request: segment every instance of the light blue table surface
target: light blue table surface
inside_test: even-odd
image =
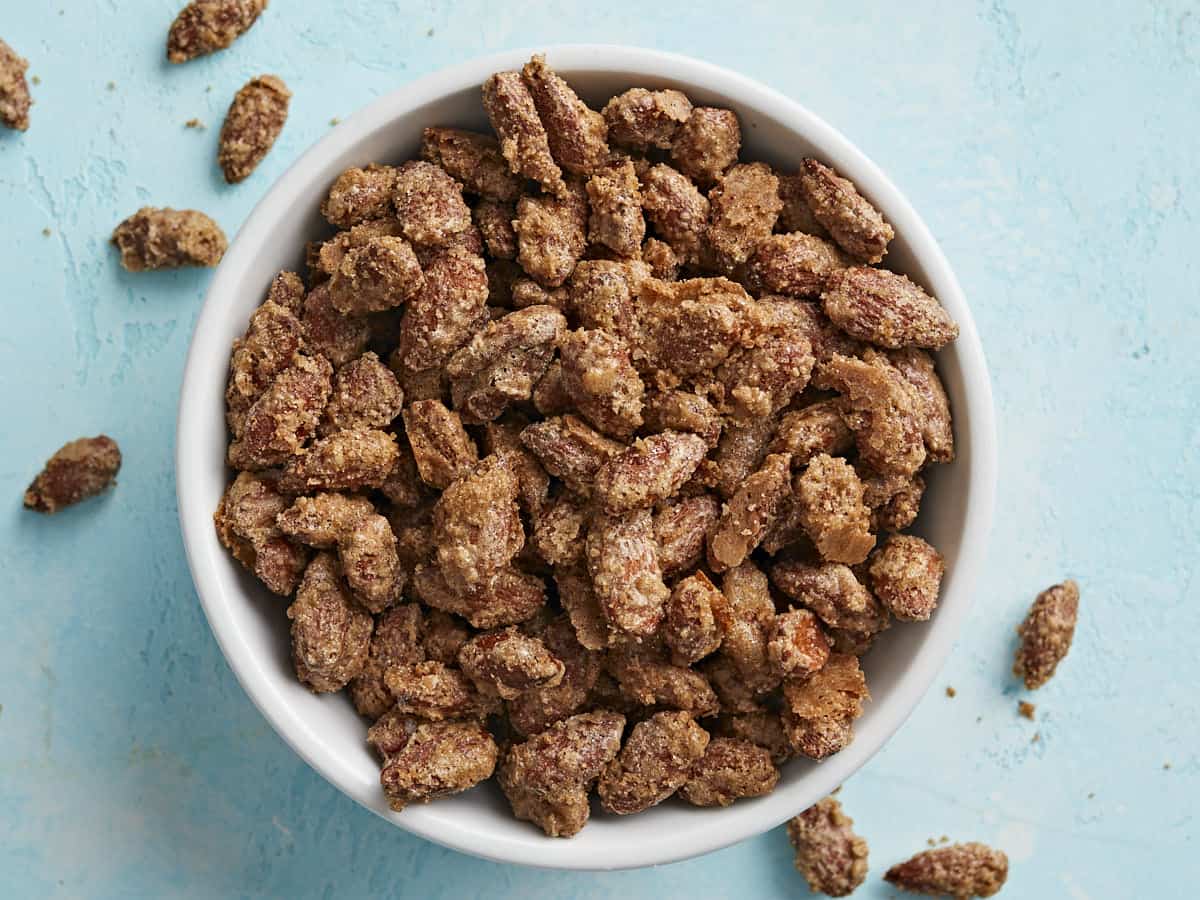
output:
[[[173,422],[185,351],[209,273],[126,274],[106,240],[116,222],[143,204],[201,207],[233,234],[266,187],[339,116],[439,66],[511,46],[587,40],[631,43],[688,52],[760,78],[828,118],[894,177],[939,238],[970,298],[991,364],[999,420],[1000,490],[994,533],[973,610],[943,676],[893,741],[843,788],[842,800],[871,845],[871,878],[858,897],[892,896],[879,880],[884,869],[941,834],[1000,845],[1013,862],[1007,897],[1077,899],[1195,897],[1198,857],[1197,545],[1200,538],[1197,212],[1200,176],[1200,9],[1187,2],[915,2],[868,7],[847,3],[585,3],[280,0],[233,50],[176,68],[162,61],[163,37],[178,5],[168,0],[1,0],[0,35],[31,60],[36,104],[28,134],[0,134],[0,609],[0,895],[7,897],[409,896],[413,897],[805,897],[782,829],[695,861],[627,874],[561,874],[499,866],[438,848],[373,817],[320,779],[274,734],[241,691],[213,641],[190,582],[175,518]],[[1038,721],[1019,719],[1009,669],[1013,628],[1036,591],[1068,575],[1080,580],[1084,601],[1074,649],[1055,680],[1036,695]],[[231,95],[251,74],[279,72],[296,94],[281,141],[249,182],[227,188],[214,165],[217,130]],[[126,459],[117,490],[50,520],[22,511],[19,494],[47,456],[67,438],[104,431],[119,439]]]

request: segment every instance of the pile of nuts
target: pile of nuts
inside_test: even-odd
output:
[[[869,691],[858,659],[893,622],[928,620],[937,603],[944,560],[925,540],[905,532],[918,516],[925,466],[954,458],[949,405],[930,354],[956,338],[958,328],[934,298],[906,277],[879,267],[894,231],[851,183],[814,158],[789,175],[739,158],[740,126],[733,110],[696,107],[679,91],[632,88],[594,112],[537,56],[520,71],[496,73],[482,88],[495,136],[439,127],[426,128],[419,160],[349,169],[334,182],[321,211],[337,232],[308,247],[308,279],[281,272],[233,350],[228,388],[229,463],[237,472],[215,516],[222,542],[273,592],[294,598],[288,610],[296,674],[313,692],[348,691],[382,763],[381,784],[394,810],[467,789],[495,774],[516,815],[559,837],[573,835],[587,823],[591,790],[610,814],[638,813],[677,793],[686,803],[713,807],[771,791],[787,758],[823,759],[847,746]]]

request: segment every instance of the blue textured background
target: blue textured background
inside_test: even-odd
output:
[[[845,786],[842,799],[871,843],[872,879],[858,896],[891,896],[878,880],[885,867],[940,835],[994,842],[1011,855],[1010,897],[1083,899],[1193,896],[1197,879],[1197,547],[1200,540],[1197,201],[1200,190],[1200,11],[1190,2],[914,2],[863,9],[848,3],[643,3],[553,3],[513,0],[501,16],[491,4],[280,0],[233,50],[176,68],[162,61],[164,34],[179,4],[170,0],[4,3],[0,31],[40,76],[30,132],[0,135],[0,526],[0,882],[4,896],[377,896],[450,897],[805,896],[780,829],[700,860],[637,873],[565,875],[496,866],[425,844],[360,809],[311,772],[272,732],[240,691],[209,633],[188,577],[176,524],[172,467],[174,414],[185,349],[208,273],[125,274],[105,241],[115,223],[142,204],[201,207],[232,233],[273,179],[339,115],[438,67],[503,47],[583,40],[633,43],[687,52],[742,71],[790,94],[845,131],[905,189],[946,250],[972,303],[991,362],[1000,422],[1000,500],[988,565],[965,631],[940,681],[892,743]],[[1070,574],[1081,582],[1084,598],[1075,648],[1056,680],[1038,694],[1036,723],[1016,717],[1017,691],[1008,676],[1013,627],[1037,590]],[[290,120],[275,150],[248,183],[225,187],[214,163],[217,130],[232,93],[252,74],[278,72],[296,92]],[[20,510],[20,493],[46,456],[68,438],[105,431],[119,439],[126,461],[116,493],[48,520]]]

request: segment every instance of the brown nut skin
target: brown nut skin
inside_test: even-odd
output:
[[[654,533],[664,579],[670,580],[697,567],[703,560],[707,537],[715,525],[720,513],[720,502],[708,493],[666,502],[654,514]]]
[[[843,459],[822,454],[815,457],[796,479],[794,488],[801,523],[824,560],[855,565],[864,561],[874,546],[875,540],[869,529],[870,523],[869,511],[863,502],[863,486],[853,468]]]
[[[167,208],[144,207],[120,223],[113,232],[111,240],[121,253],[121,265],[130,272],[187,267],[214,267],[219,263],[227,247],[227,240],[222,230],[210,217],[198,211]]]
[[[494,73],[482,86],[483,107],[499,139],[500,150],[512,173],[537,181],[549,194],[560,195],[567,193],[561,170],[552,155],[546,130],[541,121],[533,99],[519,72]]]
[[[428,607],[461,616],[475,628],[488,629],[524,622],[534,616],[544,608],[546,601],[545,583],[539,578],[513,568],[504,568],[488,582],[464,594],[457,594],[450,589],[437,565],[419,564],[414,571],[411,583],[411,591],[415,597]]]
[[[1026,688],[1031,690],[1041,687],[1053,676],[1060,662],[1066,657],[1071,645],[1077,621],[1079,598],[1079,588],[1076,582],[1068,580],[1061,584],[1050,587],[1039,594],[1024,620],[1016,629],[1021,641],[1016,653],[1013,670],[1015,676],[1022,679]]]
[[[782,204],[778,194],[778,179],[765,163],[736,164],[726,172],[708,194],[710,210],[704,253],[713,268],[724,274],[730,274],[747,260],[758,245],[770,238]]]
[[[682,711],[667,711],[658,713],[635,725],[620,753],[605,768],[599,780],[598,791],[603,808],[620,816],[635,813],[656,805],[666,799],[685,783],[694,763],[703,756],[709,742],[709,734],[694,722],[690,714]]]
[[[835,271],[828,276],[821,297],[822,307],[832,322],[851,336],[885,348],[896,349],[913,346],[937,350],[957,339],[959,327],[937,300],[903,275],[871,267],[859,266]]]
[[[712,185],[737,159],[741,142],[740,128],[736,114],[730,110],[697,106],[676,133],[671,148],[671,159],[681,172],[704,186]]]
[[[509,170],[498,141],[490,135],[450,128],[433,127],[424,129],[421,150],[422,158],[439,166],[462,185],[466,191],[491,201],[513,203],[519,195],[522,182]]]
[[[787,412],[781,416],[775,437],[770,445],[770,452],[791,454],[793,466],[798,468],[807,465],[816,455],[844,456],[854,447],[854,435],[846,425],[840,414],[837,400],[825,400],[800,409]]]
[[[697,435],[667,431],[637,440],[627,449],[604,463],[596,472],[593,493],[594,500],[607,512],[614,515],[652,506],[675,495],[696,470],[707,451],[704,440]]]
[[[778,516],[783,503],[791,489],[791,467],[790,456],[783,454],[772,454],[767,456],[760,468],[744,482],[724,506],[721,515],[708,539],[708,563],[716,573],[741,565],[758,545]]]
[[[906,621],[925,621],[930,617],[937,604],[941,580],[945,570],[945,563],[941,554],[927,542],[917,536],[893,534],[869,557],[867,569],[871,590],[896,618]]]
[[[403,420],[418,472],[425,483],[436,488],[445,488],[471,470],[478,462],[478,452],[475,443],[465,430],[460,415],[448,409],[439,400],[416,400],[403,413]]]
[[[511,626],[501,630],[486,632],[476,636],[463,645],[458,654],[458,665],[482,693],[493,693],[508,701],[530,690],[556,686],[562,682],[566,665],[551,653],[539,638],[527,636]]]
[[[403,237],[379,236],[370,239],[346,253],[328,282],[328,290],[332,306],[342,315],[360,315],[393,309],[418,296],[425,286],[425,278],[412,246]]]
[[[284,467],[279,480],[280,489],[294,494],[309,493],[322,490],[341,491],[353,491],[381,487],[398,459],[399,451],[393,436],[381,430],[356,428],[336,432],[313,442],[302,455],[292,457]]]
[[[652,147],[664,150],[669,149],[680,126],[687,121],[692,112],[692,104],[682,92],[670,89],[653,91],[642,88],[632,88],[610,99],[602,111],[607,124],[609,141],[617,146],[643,151]]]
[[[371,164],[364,168],[354,167],[347,169],[338,176],[321,206],[321,212],[328,222],[338,228],[347,229],[368,221],[389,217],[392,213],[392,198],[396,177],[396,168],[387,165]]]
[[[308,561],[308,552],[288,538],[277,526],[277,519],[288,506],[289,501],[278,492],[274,479],[267,476],[243,472],[227,488],[214,515],[214,522],[220,541],[242,565],[251,571],[274,593],[287,597],[294,591]]]
[[[543,305],[525,308],[492,321],[451,357],[446,367],[450,380],[453,403],[466,424],[479,424],[495,419],[510,405],[529,400],[534,386],[544,373],[567,326],[565,317],[553,307]]]
[[[524,534],[516,499],[520,485],[506,459],[493,455],[484,459],[479,465],[446,488],[434,506],[433,517],[433,536],[437,548],[436,557],[443,576],[453,592],[464,594],[483,587],[512,560],[524,545]]]
[[[586,187],[590,206],[589,241],[607,247],[619,256],[633,259],[639,256],[646,229],[638,178],[632,162],[626,159],[621,164],[613,165],[599,171],[588,180]]]
[[[229,376],[226,389],[227,422],[234,438],[240,437],[247,412],[253,404],[269,387],[279,373],[289,365],[293,356],[304,344],[303,327],[299,319],[290,309],[268,298],[252,315],[246,331],[243,336],[235,341],[231,356]],[[277,283],[286,276],[297,277],[290,273],[282,273],[276,278]],[[300,286],[301,299],[304,289]]]
[[[692,575],[680,580],[674,587],[667,605],[665,617],[661,628],[662,636],[672,652],[672,660],[677,666],[689,666],[717,650],[723,637],[723,623],[729,619],[728,602],[722,592],[716,588],[704,573],[698,571]]]
[[[811,214],[847,253],[862,262],[872,264],[880,262],[887,251],[887,245],[894,236],[894,231],[877,210],[861,195],[850,181],[840,176],[831,168],[813,159],[805,159],[800,168],[801,188]]]
[[[255,170],[271,149],[285,125],[292,94],[283,81],[275,75],[262,75],[250,80],[237,93],[226,115],[220,134],[218,149],[218,163],[228,184],[242,182]]]
[[[795,851],[795,866],[805,878],[811,891],[833,897],[849,896],[864,882],[868,869],[868,843],[852,830],[853,820],[843,813],[840,802],[832,797],[826,797],[787,822],[788,837]]]
[[[767,750],[747,741],[726,737],[715,737],[709,743],[704,754],[692,767],[687,781],[679,790],[679,796],[688,803],[700,807],[726,807],[739,799],[763,796],[774,790],[780,775]]]
[[[228,460],[232,467],[242,469],[263,469],[279,465],[293,458],[314,434],[332,388],[332,367],[324,357],[295,354],[288,367],[276,376],[271,385],[251,406],[246,414],[239,438],[229,445]]]
[[[394,374],[372,351],[340,368],[335,374],[331,394],[323,415],[319,428],[322,435],[353,428],[385,428],[399,416],[403,405],[403,392]]]
[[[642,179],[642,200],[644,214],[658,236],[672,248],[682,263],[691,264],[698,262],[710,209],[709,201],[689,178],[667,164],[659,164],[652,167]]]
[[[958,900],[966,900],[973,897],[991,897],[1001,890],[1006,880],[1008,872],[1008,858],[1003,852],[976,842],[940,847],[920,852],[908,860],[891,867],[884,876],[884,880],[894,886],[906,891],[934,896],[950,896]]]
[[[327,280],[315,286],[305,298],[301,318],[305,342],[311,352],[321,354],[336,368],[360,356],[366,350],[370,337],[370,327],[368,319],[362,316],[344,315],[334,308]]]
[[[767,646],[768,657],[773,668],[783,677],[808,675],[820,669],[829,660],[830,646],[815,614],[807,609],[794,609],[776,616],[773,630]]]
[[[444,246],[451,243],[471,226],[470,211],[462,197],[462,188],[445,170],[429,162],[415,160],[404,163],[397,169],[393,192],[393,202],[404,236],[415,244],[428,247]]]
[[[113,485],[121,464],[121,454],[117,443],[104,434],[91,438],[79,438],[66,444],[54,453],[24,493],[23,502],[25,508],[39,512],[51,514],[101,493]]]
[[[18,54],[4,41],[0,39],[0,123],[9,128],[21,131],[27,130],[29,126],[29,112],[32,105],[28,82],[25,75],[29,62]]]
[[[597,512],[591,521],[586,542],[586,559],[595,592],[605,616],[612,627],[631,635],[644,637],[654,633],[662,619],[669,592],[662,579],[650,510],[643,509],[617,517]]]
[[[389,666],[384,673],[384,683],[394,698],[396,712],[434,721],[452,719],[481,719],[498,711],[500,701],[492,694],[480,692],[466,674],[439,661],[427,660]]]
[[[820,670],[806,677],[792,677],[784,680],[782,720],[789,740],[794,750],[812,759],[823,759],[845,748],[852,739],[852,723],[861,715],[863,701],[870,698],[858,658],[846,654],[834,653]]]
[[[830,274],[848,266],[850,261],[835,245],[811,234],[794,232],[771,236],[759,242],[747,261],[744,275],[748,290],[757,296],[765,294],[778,294],[796,298],[819,298]]]
[[[406,730],[412,734],[400,749],[388,755],[380,777],[382,787],[392,809],[399,812],[412,803],[419,803],[461,792],[487,779],[493,774],[500,751],[492,736],[482,724],[473,721],[459,722],[421,722],[417,719],[405,718]]]
[[[523,428],[520,437],[522,444],[534,454],[550,474],[563,480],[569,489],[581,496],[590,496],[594,475],[602,464],[625,449],[625,445],[601,434],[573,415],[551,417]]]
[[[481,256],[460,247],[450,246],[427,255],[421,262],[425,286],[408,301],[401,327],[400,341],[392,362],[411,372],[420,372],[440,366],[457,350],[465,344],[487,322],[486,303],[489,295],[485,264]]]
[[[172,63],[181,63],[228,47],[254,24],[268,5],[268,0],[192,0],[177,16],[169,30],[166,46],[167,60]]]
[[[369,613],[358,604],[345,585],[340,565],[331,553],[321,551],[309,563],[287,615],[291,621],[292,655],[298,679],[316,693],[338,691],[361,673],[366,663],[374,623]]]
[[[560,722],[525,742],[510,747],[499,768],[498,779],[516,818],[533,822],[550,837],[569,837],[583,828],[589,816],[587,789],[619,751],[621,736],[625,721],[624,716],[613,712],[597,711],[578,715]]]
[[[586,230],[588,215],[588,205],[585,191],[579,183],[572,181],[558,196],[546,195],[524,195],[518,201],[513,226],[518,242],[517,261],[530,277],[544,287],[553,288],[563,284],[571,274],[587,246]]]
[[[535,54],[522,70],[522,77],[534,102],[539,117],[544,126],[550,150],[555,162],[565,170],[579,175],[591,175],[608,163],[607,126],[603,116],[587,107],[561,77],[546,65],[544,56]]]
[[[378,719],[394,705],[394,697],[385,685],[384,676],[387,669],[394,666],[411,665],[424,661],[425,653],[423,645],[424,619],[420,605],[413,603],[395,605],[378,616],[369,646],[368,656],[362,672],[347,687],[357,713],[373,721]]]

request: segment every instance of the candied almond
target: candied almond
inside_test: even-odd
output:
[[[777,231],[784,234],[800,232],[823,238],[828,237],[828,232],[817,220],[808,204],[804,194],[801,174],[786,175],[776,173],[779,180],[779,195],[783,205],[777,224]]]
[[[945,388],[936,371],[933,358],[929,353],[915,347],[887,353],[887,357],[892,366],[911,384],[923,402],[923,412],[921,416],[921,429],[928,459],[933,462],[945,463],[954,460],[954,441],[949,403]]]
[[[352,428],[315,440],[302,454],[289,459],[280,478],[280,487],[291,493],[304,493],[320,490],[337,490],[352,491],[381,486],[397,460],[399,453],[394,437],[386,432],[376,429]]]
[[[778,196],[778,179],[765,163],[736,164],[726,172],[708,194],[710,207],[709,222],[705,235],[705,253],[711,256],[712,267],[727,275],[747,260],[759,244],[770,238],[782,204]]]
[[[487,423],[484,427],[483,442],[484,452],[504,458],[518,480],[518,501],[522,510],[535,523],[549,501],[550,477],[536,457],[520,443],[520,431],[528,421],[522,416],[513,415],[507,420]]]
[[[586,571],[572,567],[560,567],[555,570],[554,579],[560,601],[569,618],[577,639],[582,646],[593,651],[603,650],[611,644],[614,636],[592,585],[590,577]]]
[[[607,163],[609,156],[607,141],[607,126],[602,115],[588,108],[562,78],[546,65],[544,56],[535,54],[522,70],[522,76],[544,127],[550,150],[555,162],[564,169],[575,174],[591,175]]]
[[[45,513],[53,513],[101,493],[113,485],[121,464],[121,454],[116,442],[104,434],[91,438],[79,438],[66,444],[54,453],[24,493],[23,501],[25,508]]]
[[[121,252],[121,265],[128,271],[134,272],[190,266],[213,267],[220,261],[227,247],[227,241],[222,229],[209,217],[200,211],[165,208],[144,207],[120,223],[113,232],[111,241]]]
[[[29,63],[18,54],[4,41],[0,39],[0,124],[12,129],[23,131],[29,128],[29,113],[32,103],[25,74]]]
[[[370,338],[370,328],[368,320],[364,316],[342,314],[333,306],[328,281],[316,285],[305,298],[301,319],[305,342],[311,352],[322,354],[333,366],[338,367],[360,356],[365,350]]]
[[[798,298],[819,298],[830,274],[848,266],[848,260],[836,246],[816,236],[800,232],[772,235],[759,242],[746,263],[745,280],[750,292],[757,295],[769,293]]]
[[[729,657],[719,651],[698,663],[697,669],[705,675],[718,698],[721,715],[743,715],[763,711],[762,701],[766,698],[765,689],[769,686],[761,680],[753,683],[747,681]]]
[[[561,683],[566,669],[563,661],[554,656],[539,638],[527,636],[511,626],[501,630],[485,632],[472,638],[459,650],[458,661],[461,669],[476,685],[480,692],[496,694],[507,700],[512,700],[529,690],[556,686]]]
[[[412,663],[389,666],[384,672],[384,682],[395,701],[395,709],[402,714],[414,715],[427,720],[463,719],[481,719],[498,710],[498,701],[493,695],[479,692],[464,672],[437,661],[425,660]]]
[[[779,682],[779,676],[772,667],[767,647],[775,625],[776,611],[767,578],[753,562],[747,561],[727,571],[722,580],[722,591],[728,602],[728,621],[724,623],[721,656],[732,663],[747,690],[754,694],[775,688]]]
[[[460,595],[451,590],[437,565],[419,564],[413,574],[411,588],[414,596],[428,607],[461,616],[475,628],[488,629],[524,622],[542,610],[546,601],[545,583],[539,578],[511,567],[503,569],[488,581]]]
[[[430,127],[423,130],[421,154],[424,159],[439,166],[462,185],[466,191],[492,201],[511,203],[516,200],[520,192],[521,182],[509,169],[497,140],[490,135],[450,128]]]
[[[303,325],[292,311],[268,298],[252,315],[245,334],[234,342],[226,391],[227,421],[235,438],[240,437],[247,412],[256,400],[270,387],[276,376],[290,364],[294,355],[304,344]],[[280,278],[291,273],[281,273]]]
[[[650,510],[642,509],[620,517],[596,513],[591,521],[586,542],[586,556],[595,591],[608,622],[615,628],[635,636],[648,636],[656,630],[664,614],[664,606],[669,593],[662,579]]]
[[[532,279],[521,277],[512,283],[510,300],[511,306],[516,309],[522,309],[534,306],[548,306],[561,311],[567,307],[567,292],[563,286],[551,289],[547,289]]]
[[[277,513],[274,520],[279,530],[289,538],[317,549],[331,549],[337,546],[338,540],[354,528],[361,521],[375,512],[373,504],[365,497],[334,492],[321,492],[311,496],[297,497],[294,502]]]
[[[592,243],[606,246],[620,257],[637,258],[646,232],[639,183],[632,161],[626,160],[622,163],[599,170],[588,181],[586,187],[590,206],[589,239]]]
[[[566,318],[551,306],[533,306],[510,313],[489,323],[449,359],[446,368],[450,381],[454,405],[467,424],[478,424],[495,419],[510,405],[530,399],[534,385],[543,375],[566,328]]]
[[[851,336],[891,350],[911,346],[939,349],[957,338],[959,327],[937,300],[903,275],[886,270],[864,266],[836,270],[828,275],[821,297],[823,309],[832,322]]]
[[[911,526],[917,517],[926,482],[920,475],[905,476],[901,475],[881,475],[863,472],[860,477],[864,485],[864,501],[871,511],[873,531],[899,532]]]
[[[407,573],[402,566],[396,547],[396,538],[386,517],[376,514],[371,514],[363,518],[340,536],[338,544],[339,557],[348,585],[362,604],[370,611],[379,613],[399,600],[407,579]]]
[[[226,182],[232,184],[245,180],[263,160],[274,144],[286,123],[290,101],[292,94],[283,81],[275,75],[261,75],[250,80],[237,92],[226,115],[219,138],[218,161]]]
[[[456,665],[459,650],[471,637],[472,631],[459,617],[438,609],[429,609],[426,613],[421,645],[426,658],[450,666]]]
[[[573,180],[558,196],[546,195],[524,195],[518,201],[513,226],[518,242],[517,260],[523,269],[542,286],[549,288],[557,287],[565,282],[584,253],[587,243],[586,230],[588,215],[588,205],[584,188]]]
[[[872,592],[896,618],[907,621],[923,621],[928,619],[936,606],[945,565],[942,555],[927,542],[917,536],[893,534],[869,556],[867,571]]]
[[[870,520],[869,512],[863,501],[863,486],[854,469],[843,459],[822,454],[813,458],[795,482],[795,492],[801,524],[825,560],[853,565],[864,562],[876,541],[869,530]]]
[[[530,425],[523,429],[520,437],[522,444],[534,454],[550,474],[563,480],[572,491],[583,496],[590,496],[594,475],[603,463],[625,449],[624,445],[601,434],[572,414],[548,418]]]
[[[423,722],[409,718],[412,734],[402,748],[388,755],[380,777],[382,787],[392,810],[399,811],[414,803],[419,803],[461,792],[492,776],[500,752],[492,736],[482,724],[472,721]]]
[[[573,408],[571,400],[562,384],[562,368],[560,360],[554,359],[534,387],[531,398],[535,409],[541,416],[554,417],[570,412]]]
[[[539,637],[550,653],[564,663],[564,672],[560,683],[525,690],[517,697],[507,702],[509,722],[516,731],[526,735],[536,734],[578,711],[585,705],[601,671],[602,655],[582,647],[576,636],[573,626],[566,616],[558,616],[548,624]]]
[[[287,615],[291,622],[292,652],[297,678],[315,692],[339,691],[361,672],[366,662],[374,622],[369,613],[358,604],[345,585],[340,565],[331,553],[321,551],[309,562]]]
[[[830,650],[829,643],[814,613],[806,609],[793,609],[776,616],[773,630],[767,646],[768,656],[772,665],[781,676],[807,675],[821,668],[829,658]]]
[[[459,414],[448,409],[439,400],[417,400],[402,412],[405,428],[420,477],[425,483],[437,488],[445,488],[472,468],[478,460],[478,452],[475,444],[464,428]]]
[[[335,181],[321,207],[321,213],[331,224],[339,228],[347,229],[368,221],[389,217],[392,213],[392,198],[396,177],[396,168],[387,165],[371,164],[364,168],[352,167],[342,172]]]
[[[635,342],[637,337],[637,318],[636,297],[641,283],[645,276],[645,266],[638,263],[597,260],[583,260],[574,269],[568,283],[570,309],[582,328],[602,330],[630,342]]]
[[[721,433],[722,423],[719,413],[707,399],[697,394],[680,390],[650,392],[645,396],[643,408],[643,430],[650,433],[658,433],[670,431],[687,432],[700,436],[709,449],[716,447]]]
[[[804,159],[800,171],[801,187],[810,210],[815,218],[847,253],[865,263],[875,264],[881,261],[894,234],[893,229],[870,203],[860,195],[852,182],[840,176],[831,168],[813,159]]]
[[[239,438],[229,445],[228,458],[231,465],[241,469],[261,469],[278,465],[291,459],[315,433],[332,387],[332,367],[324,357],[295,354],[289,365],[276,376],[269,387],[251,406],[246,414]]]
[[[663,280],[676,280],[681,263],[677,254],[670,244],[656,238],[650,238],[645,240],[641,248],[641,258],[650,268],[652,276]]]
[[[824,667],[809,676],[786,678],[783,683],[784,703],[782,715],[785,730],[794,749],[811,759],[823,759],[845,748],[852,739],[852,724],[861,715],[863,701],[869,699],[865,678],[855,656],[833,652]]]
[[[274,481],[266,476],[243,472],[238,475],[226,490],[214,515],[214,522],[220,541],[245,567],[253,572],[272,592],[286,596],[294,591],[308,560],[307,552],[287,538],[277,524],[277,519],[288,506],[288,500],[277,491]]]
[[[710,209],[709,201],[689,178],[667,164],[656,164],[642,178],[642,203],[645,216],[656,232],[674,251],[682,263],[689,264],[698,262]]]
[[[869,352],[864,359],[835,356],[826,363],[819,377],[822,386],[832,387],[840,392],[839,408],[847,425],[853,433],[861,461],[878,473],[910,475],[921,469],[927,457],[921,423],[924,405],[915,388],[881,356]]]
[[[839,801],[832,797],[826,797],[787,822],[788,837],[795,851],[795,866],[805,878],[811,891],[833,897],[849,896],[864,882],[868,869],[868,843],[853,831],[853,820],[845,814]]]
[[[595,473],[593,496],[606,512],[615,514],[648,507],[673,496],[692,475],[707,451],[704,441],[698,435],[667,431],[637,440],[627,449],[605,462]]]
[[[720,515],[720,502],[710,494],[702,493],[694,496],[676,499],[661,505],[654,514],[654,533],[664,579],[669,580],[697,567],[703,560],[707,537],[715,525]]]
[[[781,506],[791,489],[790,455],[772,454],[766,457],[761,467],[742,484],[725,505],[708,541],[708,562],[714,571],[720,572],[740,565],[758,545],[779,514]]]
[[[338,369],[334,376],[332,391],[319,428],[323,434],[354,428],[384,428],[399,416],[403,403],[403,393],[395,376],[389,368],[382,364],[376,354],[369,352]]]
[[[512,173],[537,181],[550,194],[563,195],[567,190],[558,164],[552,156],[547,134],[529,90],[519,72],[508,71],[493,74],[482,87],[483,105],[492,126],[498,136],[500,150]]]
[[[771,452],[791,454],[794,467],[802,467],[818,455],[842,456],[854,447],[854,436],[841,417],[836,400],[826,400],[783,414],[770,448]]]
[[[439,367],[487,321],[486,308],[488,288],[485,264],[481,256],[459,247],[446,247],[428,256],[421,262],[425,286],[408,301],[401,328],[400,340],[395,356],[403,368],[413,373]]]
[[[377,236],[346,252],[327,284],[332,307],[344,315],[358,315],[389,310],[401,305],[417,296],[425,286],[426,280],[412,246],[403,237]]]
[[[373,720],[380,719],[394,704],[394,698],[384,683],[384,673],[389,667],[414,664],[424,660],[425,654],[422,644],[424,619],[420,606],[414,603],[395,605],[377,618],[370,642],[367,660],[361,673],[348,686],[350,697],[359,714]]]
[[[610,650],[608,657],[609,672],[618,680],[621,693],[633,702],[646,707],[681,709],[697,717],[715,715],[719,708],[718,699],[703,673],[694,669],[670,663],[660,651],[643,642],[642,644],[628,643]]]
[[[669,149],[680,126],[687,121],[692,112],[692,104],[682,92],[670,89],[652,91],[642,88],[632,88],[609,100],[602,111],[608,126],[608,137],[614,145],[643,151],[652,147],[664,150]]]
[[[267,7],[269,0],[193,0],[178,13],[170,28],[166,46],[168,62],[181,63],[228,47],[251,27]]]
[[[648,278],[642,282],[640,319],[641,333],[636,356],[654,370],[664,370],[682,378],[709,374],[723,362],[739,342],[746,314],[752,301],[741,286],[724,278],[697,278],[676,282],[664,282]],[[658,384],[660,388],[675,386]]]
[[[741,142],[740,126],[736,114],[731,110],[697,106],[676,132],[671,147],[671,160],[684,174],[705,186],[713,184],[737,160]]]
[[[812,610],[829,629],[874,635],[888,626],[887,614],[869,590],[859,581],[850,567],[839,563],[809,563],[796,558],[776,562],[770,569],[771,582],[786,596]]]
[[[517,252],[517,238],[512,223],[516,215],[515,204],[485,199],[478,202],[472,211],[472,220],[480,232],[489,256],[496,259],[515,260]],[[489,300],[493,299],[489,294]]]
[[[686,782],[692,767],[703,755],[709,742],[709,734],[694,722],[690,714],[682,711],[659,712],[635,725],[619,754],[608,763],[599,779],[598,792],[603,807],[610,812],[621,815],[636,813],[656,805],[669,797]]]
[[[747,741],[726,737],[716,737],[710,741],[703,756],[692,765],[687,782],[679,789],[679,796],[690,804],[701,807],[728,806],[738,799],[762,796],[774,790],[780,775],[767,750]]]
[[[1008,859],[1003,852],[975,842],[933,848],[919,853],[907,860],[891,867],[884,876],[884,880],[902,890],[934,896],[948,895],[960,900],[975,897],[992,897],[1003,887],[1008,875]]]
[[[723,622],[728,620],[728,603],[723,593],[717,589],[703,572],[698,571],[676,583],[667,604],[662,629],[663,638],[672,651],[672,658],[677,665],[686,666],[694,663],[717,650],[723,637]]]
[[[725,390],[726,406],[734,420],[744,421],[773,416],[791,402],[794,396],[808,385],[814,363],[812,349],[803,327],[790,312],[795,305],[789,301],[759,301],[751,308],[744,340],[754,340],[753,345],[734,352],[717,370],[717,378]]]
[[[583,543],[588,513],[587,507],[571,494],[564,493],[548,504],[536,518],[530,540],[540,557],[551,566],[571,566],[583,560]]]
[[[712,461],[714,468],[714,485],[722,497],[731,498],[749,476],[760,467],[767,454],[777,423],[771,418],[763,417],[747,422],[731,422],[724,428]]]
[[[462,196],[462,188],[443,168],[419,159],[403,163],[396,171],[393,193],[393,204],[404,236],[414,244],[430,247],[446,246],[471,227],[470,211]]]
[[[1076,582],[1067,580],[1040,593],[1017,631],[1021,642],[1016,654],[1013,671],[1018,678],[1022,678],[1026,687],[1031,690],[1041,687],[1053,676],[1059,663],[1066,657],[1071,645],[1078,615],[1079,589]]]
[[[742,739],[767,750],[773,763],[778,766],[790,759],[794,754],[785,734],[780,716],[777,712],[766,710],[756,710],[747,712],[731,714],[723,714],[718,721],[718,731],[723,736]]]
[[[447,487],[434,506],[433,521],[436,556],[443,576],[452,590],[462,594],[484,585],[510,562],[524,544],[524,534],[516,501],[519,486],[516,476],[504,458],[492,455]]]

